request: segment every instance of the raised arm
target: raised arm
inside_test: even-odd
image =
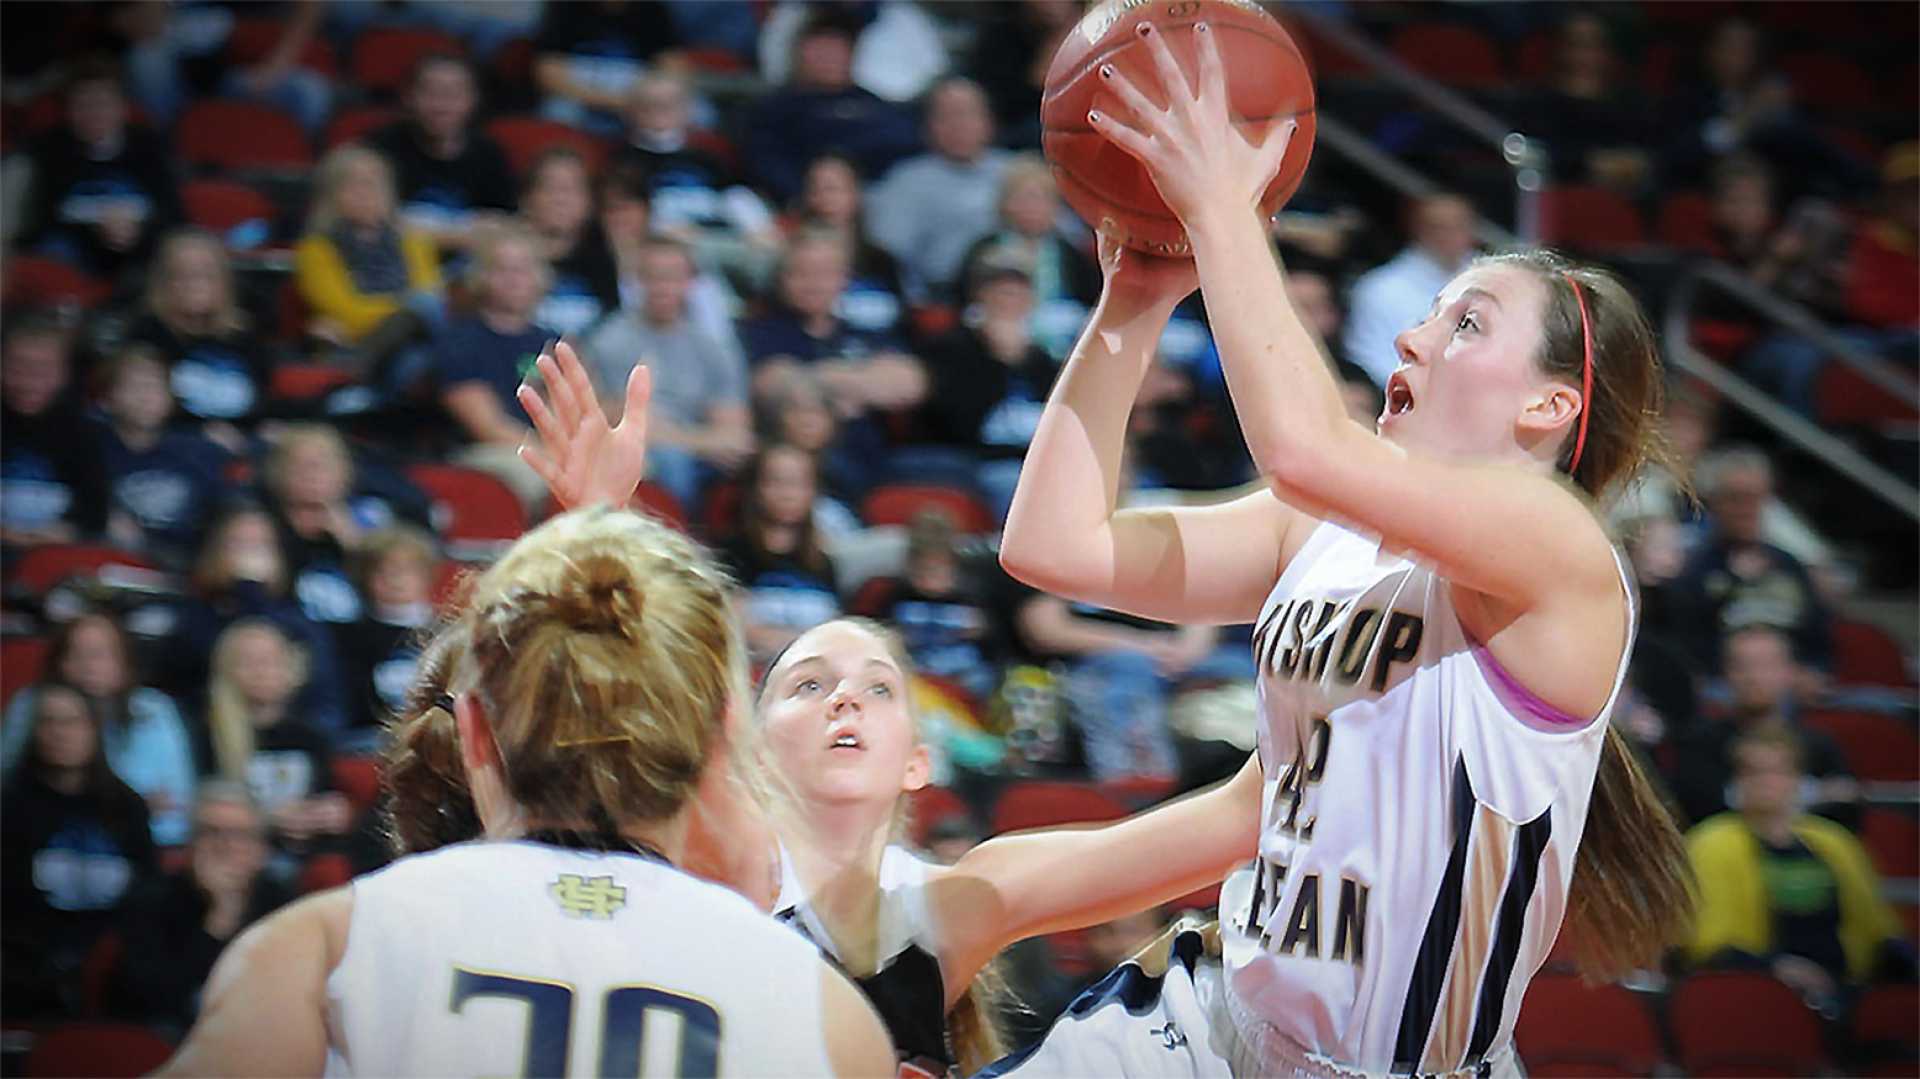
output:
[[[951,1003],[986,962],[1008,945],[1028,937],[1091,925],[1162,904],[1218,881],[1257,852],[1262,772],[1256,755],[1250,757],[1238,774],[1220,785],[1111,824],[1030,831],[999,836],[980,844],[935,878],[928,890],[930,910],[939,934],[942,968]]]
[[[1157,63],[1166,107],[1153,103],[1119,71],[1102,70],[1124,116],[1095,112],[1089,118],[1097,130],[1147,165],[1168,205],[1180,214],[1187,228],[1233,401],[1254,460],[1276,496],[1306,512],[1351,522],[1380,535],[1390,548],[1414,551],[1438,565],[1446,578],[1502,601],[1508,614],[1524,613],[1547,601],[1586,603],[1581,612],[1595,614],[1599,603],[1618,605],[1618,589],[1604,534],[1582,501],[1562,483],[1518,467],[1464,463],[1408,453],[1345,417],[1337,387],[1308,331],[1287,300],[1280,270],[1259,220],[1256,200],[1278,168],[1294,125],[1289,121],[1252,143],[1230,123],[1222,64],[1212,33],[1197,24],[1198,83],[1190,83],[1157,28],[1142,32]]]
[[[1251,622],[1282,566],[1310,528],[1299,526],[1303,518],[1265,490],[1211,507],[1122,510],[1117,507],[1127,419],[1169,316],[1196,283],[1192,264],[1124,251],[1103,234],[1099,249],[1105,281],[1102,297],[1054,387],[1032,441],[1007,520],[1001,547],[1001,562],[1012,575],[1044,591],[1167,622]]]

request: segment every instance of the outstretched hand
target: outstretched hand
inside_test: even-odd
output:
[[[1097,235],[1097,255],[1103,278],[1103,305],[1121,305],[1120,314],[1126,315],[1138,310],[1170,310],[1198,288],[1198,271],[1192,259],[1160,256],[1124,247],[1103,224]]]
[[[1167,206],[1192,228],[1197,213],[1222,209],[1256,207],[1281,165],[1297,124],[1292,119],[1272,126],[1259,140],[1251,139],[1234,126],[1223,65],[1216,36],[1205,21],[1193,24],[1199,84],[1191,84],[1171,51],[1164,33],[1148,21],[1136,28],[1154,59],[1165,106],[1157,105],[1119,69],[1107,62],[1098,71],[1120,107],[1114,113],[1092,110],[1087,118],[1095,130],[1146,166]]]
[[[517,398],[539,434],[539,445],[523,444],[518,454],[539,475],[565,510],[600,504],[621,507],[627,505],[645,472],[647,419],[651,390],[650,372],[645,365],[635,365],[628,379],[621,422],[611,427],[583,366],[571,346],[563,342],[536,362],[545,382],[550,405],[529,384],[518,387]]]

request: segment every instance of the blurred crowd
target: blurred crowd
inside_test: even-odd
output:
[[[999,572],[992,548],[1048,389],[1101,288],[1091,241],[1039,153],[1038,97],[1049,57],[1084,8],[1071,0],[1006,3],[289,0],[285,3],[9,3],[4,44],[5,316],[0,335],[0,555],[7,573],[8,656],[0,883],[8,1017],[108,1014],[183,1026],[214,958],[242,927],[295,894],[386,858],[370,759],[414,677],[421,632],[489,543],[550,512],[547,489],[515,452],[532,431],[515,393],[554,340],[572,342],[616,417],[636,363],[651,370],[647,504],[712,544],[735,573],[756,661],[836,613],[866,613],[900,629],[919,668],[915,699],[940,782],[976,809],[921,838],[948,858],[978,836],[997,791],[1028,778],[1087,780],[1151,800],[1228,775],[1253,747],[1253,669],[1245,629],[1163,625],[1029,591]],[[1702,387],[1676,379],[1664,419],[1670,462],[1608,508],[1641,589],[1643,624],[1616,719],[1663,782],[1700,868],[1703,916],[1679,964],[1762,966],[1832,1013],[1864,983],[1912,976],[1914,881],[1913,792],[1887,797],[1861,755],[1913,746],[1915,702],[1905,648],[1851,614],[1863,590],[1911,587],[1913,536]],[[1910,371],[1920,339],[1920,152],[1910,103],[1847,107],[1785,67],[1765,11],[1721,3],[1680,29],[1643,4],[1445,13],[1518,57],[1491,106],[1548,148],[1556,184],[1600,192],[1662,222],[1654,251],[1720,259],[1756,285],[1812,309],[1858,346]],[[1290,298],[1322,338],[1356,419],[1377,416],[1399,333],[1481,246],[1479,220],[1511,209],[1442,167],[1443,192],[1405,201],[1323,152],[1299,199],[1273,223]],[[1172,322],[1132,420],[1126,492],[1135,501],[1192,499],[1254,481],[1197,297]],[[1828,352],[1722,296],[1691,313],[1715,352],[1794,411],[1833,425]],[[1425,164],[1446,156],[1418,109],[1368,104],[1380,81],[1326,64],[1322,109],[1350,94],[1379,146]],[[1386,38],[1421,5],[1324,3],[1317,14]],[[40,582],[35,559],[103,546],[131,570]],[[1037,1012],[1051,1014],[1077,984],[1042,958],[1014,967]],[[1086,969],[1102,969],[1153,928],[1150,919],[1098,933]]]

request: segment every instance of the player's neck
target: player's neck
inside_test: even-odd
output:
[[[687,822],[683,812],[663,821],[635,821],[624,824],[618,830],[620,837],[634,843],[637,847],[654,852],[676,865],[682,861],[686,845]],[[584,821],[571,821],[520,814],[497,829],[489,829],[489,838],[514,839],[541,833],[593,833],[599,829]]]
[[[802,882],[810,888],[818,882],[855,873],[876,878],[891,830],[892,810],[876,815],[876,807],[855,803],[839,805],[814,805],[798,822],[791,835],[785,837]]]
[[[879,912],[878,870],[888,841],[890,818],[877,821],[862,807],[838,807],[812,812],[797,834],[787,838],[788,853],[805,900],[832,939],[835,953],[856,977],[871,973],[877,963]]]

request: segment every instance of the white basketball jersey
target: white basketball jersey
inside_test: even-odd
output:
[[[821,961],[815,948],[732,892],[636,854],[581,851],[528,842],[474,842],[408,858],[354,882],[354,905],[345,955],[329,978],[330,1076],[724,1076],[829,1074],[820,1001]]]
[[[1265,778],[1259,860],[1224,891],[1221,907],[1232,1003],[1310,1053],[1371,1073],[1430,1074],[1474,1067],[1507,1048],[1525,989],[1559,931],[1607,724],[1560,714],[1516,683],[1463,628],[1451,603],[1450,585],[1426,566],[1382,550],[1378,541],[1332,524],[1321,524],[1282,574],[1263,608],[1254,638],[1262,721],[1257,734]],[[1626,657],[1609,655],[1568,659],[1618,666],[1606,712],[1617,695]],[[1631,581],[1621,569],[1631,627],[1635,617]]]

